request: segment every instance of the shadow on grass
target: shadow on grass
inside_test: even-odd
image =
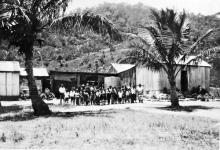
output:
[[[9,113],[15,113],[20,111],[24,108],[22,106],[14,105],[10,106],[2,106],[0,109],[0,114]]]
[[[0,116],[0,121],[23,121],[32,120],[38,118],[45,118],[56,117],[67,118],[83,116],[90,117],[104,117],[111,118],[113,117],[109,114],[114,114],[118,112],[111,110],[101,110],[101,109],[97,111],[88,111],[70,112],[52,112],[52,114],[47,116],[43,116],[37,117],[39,116],[34,116],[34,113],[29,111],[30,112],[22,112],[12,115]]]
[[[196,110],[202,109],[200,110],[207,110],[212,109],[215,107],[210,107],[198,105],[194,105],[192,106],[180,106],[179,108],[175,108],[170,106],[164,107],[158,107],[157,109],[165,110],[172,111],[179,111],[192,112]]]

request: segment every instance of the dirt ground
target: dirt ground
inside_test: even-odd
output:
[[[159,102],[145,101],[144,103],[108,105],[102,106],[73,106],[69,104],[59,105],[59,100],[47,101],[50,108],[53,112],[52,116],[39,117],[33,116],[33,114],[30,101],[21,101],[13,102],[3,101],[2,104],[8,110],[0,114],[0,149],[80,149],[121,150],[125,149],[131,150],[138,149],[143,150],[147,149],[152,150],[199,150],[203,149],[210,150],[219,150],[220,108],[220,101],[211,102],[189,101],[181,101],[180,104],[182,106],[180,110],[174,110],[169,107],[170,102]]]
[[[126,109],[126,108],[145,111],[151,113],[157,113],[175,115],[197,116],[205,117],[213,119],[220,120],[220,101],[202,102],[204,101],[180,101],[180,105],[183,106],[183,109],[177,111],[173,110],[171,111],[168,107],[170,106],[170,102],[166,101],[144,101],[144,103],[124,104],[105,105],[101,106],[73,106],[70,104],[63,104],[67,107],[51,107],[52,111],[67,112],[73,112],[94,111],[100,110],[119,109]],[[26,107],[31,106],[31,102],[29,101],[2,101],[2,106],[14,106],[14,105]],[[53,105],[58,106],[60,101],[56,99],[55,99],[51,101],[44,101],[50,105]]]

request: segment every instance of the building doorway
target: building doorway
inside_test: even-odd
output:
[[[188,91],[188,80],[187,71],[181,71],[181,91],[184,92]]]

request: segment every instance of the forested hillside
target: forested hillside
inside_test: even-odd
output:
[[[42,66],[41,56],[42,54],[43,65],[47,67],[52,70],[81,71],[89,71],[93,72],[97,71],[102,72],[106,72],[111,62],[117,62],[117,60],[123,57],[127,52],[129,47],[129,43],[128,41],[120,43],[114,43],[107,37],[102,37],[91,32],[76,31],[71,33],[62,33],[62,34],[51,31],[45,31],[45,34],[39,35],[39,39],[44,41],[40,43],[36,43],[35,52],[35,66]],[[141,26],[149,26],[152,22],[150,9],[154,9],[140,3],[135,5],[128,5],[123,3],[117,4],[105,3],[95,8],[91,8],[86,10],[76,10],[80,12],[87,11],[91,11],[102,15],[106,17],[114,23],[120,31],[126,32],[133,33],[137,34]],[[190,24],[191,32],[190,38],[193,43],[197,38],[208,30],[212,28],[218,28],[220,25],[220,19],[215,16],[210,16],[196,15],[188,12],[188,20]],[[8,48],[4,41],[1,45],[0,58],[2,60],[19,60],[22,64],[24,59],[16,54],[16,48],[12,47],[10,48],[11,52],[7,52]],[[220,87],[220,76],[219,78],[220,70],[220,66],[219,61],[216,57],[215,59],[208,59],[209,63],[213,63],[212,76],[211,78],[212,82],[218,84]],[[208,49],[209,47],[218,46],[220,45],[220,32],[215,34],[202,43],[198,49]]]

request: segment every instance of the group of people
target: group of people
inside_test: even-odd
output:
[[[69,90],[65,88],[63,84],[59,87],[60,101],[60,103],[70,103],[74,105],[96,105],[115,104],[132,103],[139,102],[143,102],[142,98],[143,94],[143,88],[140,83],[136,89],[136,86],[130,87],[123,86],[118,88],[109,86],[108,88],[99,87],[93,86],[91,86],[88,84],[85,85],[87,86],[73,87]]]
[[[199,85],[200,86],[192,88],[191,93],[194,98],[202,101],[209,101],[209,99],[214,99],[214,95],[213,97],[206,89]]]

